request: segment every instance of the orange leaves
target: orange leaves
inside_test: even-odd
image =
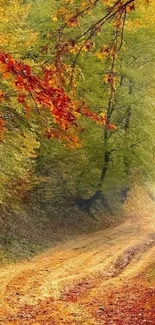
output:
[[[3,129],[5,124],[4,120],[1,118],[0,119],[0,129]]]
[[[18,101],[18,103],[25,104],[25,94],[21,94],[23,93],[19,94],[17,99]]]
[[[117,79],[116,78],[115,73],[107,73],[109,74],[105,74],[104,77],[104,81],[106,84],[110,84],[110,85],[113,89],[114,91],[116,88],[116,83]]]
[[[87,8],[88,4],[88,2],[87,1],[83,1],[81,4],[82,9],[83,8]]]
[[[68,10],[68,8],[63,7],[65,8],[60,8],[57,12],[57,13],[52,16],[52,19],[55,23],[59,18],[63,19],[66,24],[67,25],[65,26],[72,27],[72,28],[78,26],[79,20],[79,18],[77,14],[74,15],[73,13]]]
[[[108,130],[109,130],[113,131],[117,129],[115,125],[113,124],[107,124],[107,126],[106,126]]]
[[[0,141],[2,139],[4,131],[5,123],[5,122],[0,116]]]
[[[103,114],[99,114],[101,115],[96,114],[88,109],[89,108],[85,105],[84,101],[83,103],[80,104],[79,102],[79,106],[77,110],[77,111],[79,114],[84,116],[87,117],[95,122],[100,125],[105,125],[106,123],[106,116]]]
[[[86,52],[91,50],[95,47],[95,43],[91,40],[88,40],[85,44],[83,48],[83,51],[87,51]]]
[[[31,108],[28,104],[26,99],[26,95],[24,93],[20,93],[17,98],[18,104],[19,102],[22,106],[23,104],[23,106],[25,110],[25,116],[28,120],[30,117],[30,112]]]
[[[3,79],[7,80],[10,79],[10,73],[6,72],[4,73],[3,74]]]
[[[70,39],[71,40],[68,40],[68,41],[57,45],[57,48],[56,57],[62,56],[68,53],[75,54],[76,54],[80,51],[82,56],[82,52],[87,52],[93,50],[95,47],[95,41],[94,43],[91,39],[84,42],[80,42],[76,44],[74,40]]]
[[[32,73],[30,66],[12,59],[10,55],[6,54],[0,53],[0,62],[3,67],[4,73],[9,73],[14,81],[15,89],[17,93],[17,102],[22,106],[26,118],[30,118],[31,109],[34,108],[39,115],[43,113],[46,120],[46,137],[50,139],[54,137],[62,141],[64,141],[75,147],[79,146],[77,135],[75,133],[75,128],[79,128],[78,119],[80,116],[84,116],[92,120],[97,124],[104,125],[110,130],[114,130],[115,126],[112,124],[107,125],[106,116],[104,115],[98,115],[88,109],[84,102],[73,102],[69,96],[61,86],[61,84],[66,83],[65,76],[66,65],[53,65],[43,68],[43,77],[41,78]],[[114,76],[108,73],[106,81],[114,86]],[[95,45],[89,40],[86,44],[87,50]],[[2,119],[0,126],[2,131],[4,127],[4,123]],[[55,129],[47,126],[52,124],[51,122],[55,124]],[[0,94],[0,98],[4,98],[2,91]]]
[[[2,91],[0,89],[0,101],[1,103],[4,99],[4,95]]]
[[[134,10],[135,10],[135,3],[134,2],[129,4],[126,6],[126,12],[129,13]]]
[[[91,14],[93,6],[95,5],[96,1],[97,0],[82,1],[84,2],[80,3],[80,7],[74,12],[74,8],[72,11],[72,4],[74,4],[74,1],[72,0],[65,0],[64,3],[65,1],[64,7],[59,9],[52,17],[53,22],[54,21],[57,21],[59,18],[63,20],[65,25],[65,26],[73,28],[78,26],[80,22],[80,18],[82,18],[84,14],[89,13],[87,14]]]
[[[74,16],[72,19],[71,17],[67,23],[67,26],[71,27],[75,27],[78,26],[78,22],[79,22],[78,18],[74,18]]]
[[[114,45],[108,47],[107,45],[102,46],[98,52],[96,52],[95,56],[99,59],[112,58],[114,55],[116,59],[117,55],[116,53],[117,51],[116,44],[112,44]]]
[[[53,66],[43,68],[43,77],[41,78],[33,74],[32,73],[30,66],[12,59],[10,55],[6,54],[0,53],[0,62],[3,66],[3,70],[11,75],[14,81],[15,89],[17,93],[17,102],[23,106],[23,110],[27,118],[30,118],[31,108],[37,108],[36,112],[41,115],[44,109],[44,116],[46,116],[47,130],[48,128],[48,124],[55,123],[58,128],[47,131],[46,138],[50,138],[54,137],[72,142],[74,146],[77,146],[78,138],[71,130],[78,127],[78,118],[82,115],[100,124],[104,125],[106,121],[105,117],[99,116],[89,110],[84,103],[73,102],[69,96],[61,86],[61,78],[65,78],[64,66]],[[92,46],[91,42],[88,42],[87,47]],[[56,78],[58,74],[60,78]],[[3,94],[1,93],[1,97],[3,98]],[[0,126],[3,126],[2,121]]]
[[[131,325],[135,325],[152,324],[152,320],[154,320],[154,305],[155,289],[150,283],[145,281],[144,275],[139,275],[137,276],[122,282],[121,286],[116,286],[113,289],[107,288],[103,295],[101,294],[94,298],[95,303],[93,305],[93,313],[100,324],[104,324]],[[98,307],[101,306],[101,308]]]
[[[51,128],[47,130],[45,134],[45,137],[48,139],[56,138],[61,141],[65,142],[67,145],[68,146],[74,148],[74,147],[78,148],[82,145],[79,144],[79,140],[78,136],[74,135],[74,133],[72,134],[66,134],[68,133],[61,131],[63,130],[59,130],[52,128]]]

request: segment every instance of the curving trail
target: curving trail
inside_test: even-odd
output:
[[[119,226],[115,227],[88,235],[84,235],[48,251],[41,255],[36,256],[33,260],[11,265],[4,269],[0,269],[0,324],[17,325],[27,325],[32,324],[39,325],[61,325],[65,324],[80,325],[116,324],[123,325],[144,325],[155,324],[155,287],[149,281],[145,275],[145,271],[155,260],[155,218],[153,214],[139,219],[133,216]]]

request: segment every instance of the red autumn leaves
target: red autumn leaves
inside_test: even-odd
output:
[[[78,126],[78,117],[82,115],[89,118],[102,125],[106,125],[109,130],[113,130],[116,128],[111,124],[107,124],[106,117],[99,116],[88,109],[84,103],[74,102],[65,91],[63,88],[53,87],[53,79],[52,70],[50,71],[44,68],[42,76],[37,76],[33,74],[30,66],[20,61],[14,60],[9,54],[0,53],[0,64],[3,69],[2,78],[5,79],[5,75],[10,76],[17,95],[17,102],[22,105],[24,110],[25,114],[29,113],[34,105],[37,109],[37,113],[41,115],[43,110],[48,110],[48,118],[51,118],[51,122],[54,123],[57,128],[57,132],[54,128],[49,129],[49,125],[48,125],[46,134],[48,134],[48,138],[59,134],[60,129],[60,135],[62,131],[65,132],[70,129]],[[0,128],[4,124],[1,122]],[[4,97],[2,93],[1,92],[1,97]],[[2,115],[1,116],[1,120],[3,120]],[[51,84],[51,79],[52,81],[52,87]]]

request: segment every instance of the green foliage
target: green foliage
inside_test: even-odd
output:
[[[22,134],[16,130],[8,132],[5,134],[5,138],[0,144],[0,149],[1,153],[0,158],[0,194],[0,204],[12,207],[18,203],[20,203],[20,201],[23,197],[26,191],[30,190],[37,182],[37,178],[34,173],[35,168],[35,164],[36,150],[39,144],[36,139],[32,132],[23,132]]]
[[[120,190],[136,182],[145,182],[154,177],[154,156],[155,152],[154,145],[154,121],[155,117],[154,108],[154,101],[155,93],[154,89],[155,53],[155,48],[151,41],[155,30],[152,24],[149,28],[146,23],[142,26],[138,24],[134,26],[134,21],[144,19],[144,7],[138,12],[133,12],[126,25],[122,49],[117,58],[116,67],[116,85],[114,109],[110,118],[110,123],[114,123],[118,129],[114,131],[108,130],[108,141],[104,142],[104,128],[82,118],[81,123],[83,130],[80,136],[81,140],[81,147],[73,149],[66,147],[55,140],[47,140],[38,135],[36,117],[34,112],[34,123],[25,122],[21,119],[14,122],[10,121],[10,129],[0,145],[1,149],[1,169],[0,173],[1,181],[1,203],[5,203],[8,198],[16,199],[20,193],[24,195],[35,183],[38,176],[44,177],[40,188],[43,192],[42,197],[47,195],[48,199],[58,200],[63,196],[80,196],[88,198],[98,190],[102,171],[105,163],[105,152],[110,152],[110,158],[106,175],[102,184],[102,191],[107,193],[116,190]],[[35,70],[40,72],[40,64],[52,64],[55,58],[55,47],[58,41],[55,32],[63,23],[62,17],[57,17],[57,11],[61,10],[63,5],[73,13],[82,1],[77,1],[72,4],[47,0],[31,1],[19,1],[15,0],[7,9],[5,2],[1,0],[3,11],[7,14],[0,27],[1,38],[4,27],[2,48],[7,52],[19,50],[16,55],[32,65]],[[76,94],[76,98],[84,101],[95,113],[106,114],[108,109],[109,88],[105,80],[105,76],[109,67],[109,63],[106,58],[98,56],[101,47],[111,42],[113,38],[112,28],[109,24],[98,34],[93,37],[94,45],[91,50],[83,51],[77,60],[78,70]],[[94,22],[101,17],[105,11],[105,6],[101,2],[94,10],[92,14],[81,17],[77,26],[68,26],[62,36],[61,42],[67,42],[83,32]],[[67,52],[62,61],[69,65],[73,63],[77,54]],[[15,102],[14,95],[7,101],[14,111],[20,113],[20,106]],[[39,141],[41,146],[37,152],[37,160],[35,169],[35,149],[39,147]],[[19,131],[18,124],[24,128],[24,137]],[[15,7],[13,18],[9,18],[10,10]],[[4,82],[1,86],[3,91],[9,86]],[[24,123],[28,123],[29,131],[24,127]],[[12,27],[16,19],[14,32]],[[129,120],[128,127],[126,127],[127,119]],[[5,24],[8,19],[9,23]]]

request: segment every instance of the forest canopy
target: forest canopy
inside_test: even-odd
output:
[[[108,193],[118,192],[123,203],[126,198],[128,192],[135,182],[140,183],[145,183],[153,180],[155,151],[154,140],[155,133],[154,128],[154,95],[155,47],[152,40],[155,30],[154,0],[91,0],[87,1],[75,0],[56,1],[52,0],[25,1],[19,0],[8,1],[0,0],[0,72],[1,76],[0,87],[0,131],[1,165],[0,172],[1,184],[0,203],[6,207],[14,202],[20,203],[28,191],[34,188],[44,187],[44,196],[50,183],[51,193],[51,198],[58,199],[63,196],[74,198],[75,202],[80,203],[88,212],[96,199]]]

